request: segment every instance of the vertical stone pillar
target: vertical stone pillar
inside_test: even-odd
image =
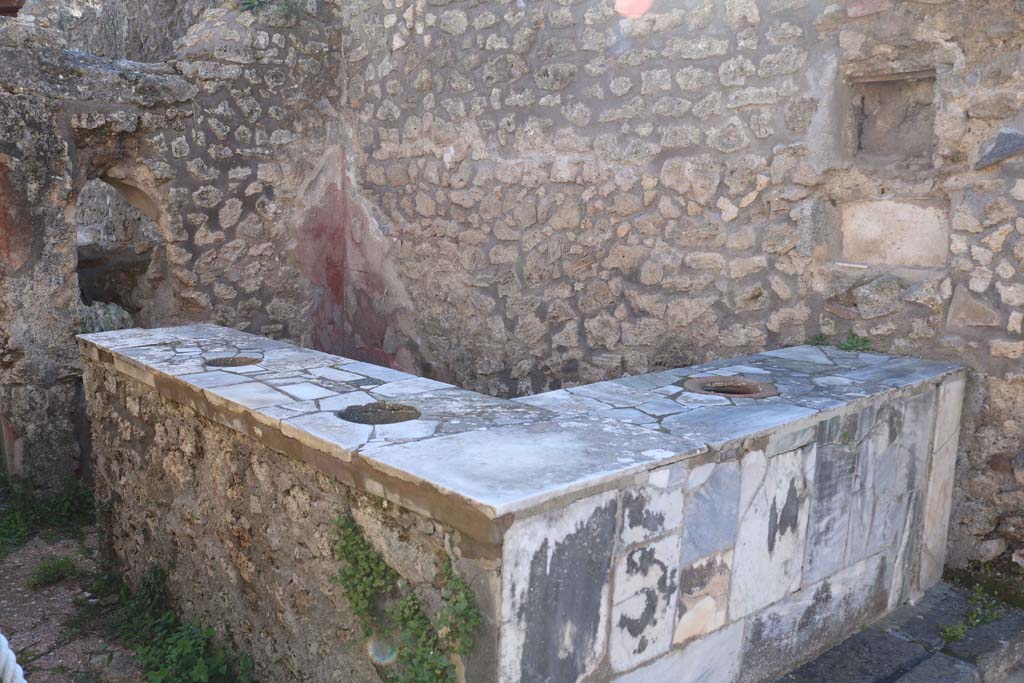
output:
[[[23,95],[4,97],[0,113],[0,317],[0,461],[5,470],[44,489],[53,489],[76,472],[81,457],[77,424],[80,362],[75,353],[74,336],[79,330],[75,234],[64,211],[70,196],[70,163],[66,144],[57,136],[56,109],[48,98]]]

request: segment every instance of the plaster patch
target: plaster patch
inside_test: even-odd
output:
[[[849,202],[841,206],[842,238],[842,254],[844,259],[859,263],[924,267],[943,267],[948,257],[949,216],[947,208],[940,205],[887,200]]]

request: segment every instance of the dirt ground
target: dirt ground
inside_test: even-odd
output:
[[[96,569],[96,533],[94,528],[86,528],[83,540],[54,540],[38,536],[0,560],[0,630],[10,641],[29,683],[142,683],[144,678],[130,651],[106,638],[102,624],[95,618],[90,618],[89,604],[94,605],[100,600],[88,592],[87,588]],[[79,576],[64,579],[53,585],[33,589],[28,585],[33,571],[45,557],[62,555],[73,557]]]

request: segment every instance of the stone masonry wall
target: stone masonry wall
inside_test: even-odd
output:
[[[72,342],[73,329],[68,329],[61,344],[51,344],[49,335],[64,333],[67,319],[77,319],[78,291],[65,288],[65,279],[75,277],[74,236],[66,232],[60,208],[67,201],[69,165],[61,153],[63,142],[54,127],[52,108],[43,96],[22,95],[0,99],[0,121],[21,121],[21,126],[0,125],[0,407],[0,459],[9,470],[35,469],[58,478],[78,464],[78,444],[74,428],[75,380],[81,368]],[[16,153],[19,148],[36,150],[31,156]],[[59,416],[56,430],[49,423],[48,416]]]
[[[338,76],[340,40],[330,10],[297,18],[274,11],[259,19],[248,12],[213,10],[177,44],[176,59],[166,64],[143,64],[65,51],[67,38],[30,16],[0,21],[0,129],[0,203],[8,212],[0,226],[2,298],[0,305],[0,410],[5,468],[45,486],[55,486],[79,461],[75,419],[79,368],[72,339],[79,329],[75,215],[77,195],[95,177],[113,186],[154,221],[159,238],[146,272],[145,320],[151,324],[212,319],[258,332],[310,342],[335,314],[319,283],[327,276],[295,255],[296,244],[310,241],[296,232],[294,215],[305,209],[298,197],[317,207],[327,179],[339,176],[342,132],[330,103],[344,88]],[[332,248],[320,262],[343,258],[340,249]]]
[[[340,587],[330,582],[339,569],[331,550],[335,520],[351,513],[370,541],[431,610],[440,605],[439,576],[446,556],[483,597],[498,582],[497,561],[462,559],[458,533],[435,522],[365,494],[356,493],[314,469],[157,395],[153,390],[101,365],[85,362],[96,457],[96,491],[109,523],[109,543],[130,580],[136,581],[154,564],[169,568],[169,585],[184,615],[218,628],[218,635],[254,657],[259,680],[371,683],[387,680],[385,660],[379,673],[368,655],[369,644]],[[495,617],[486,613],[497,605],[486,597],[478,601],[486,621],[479,634],[478,658],[492,658],[496,637]]]
[[[989,559],[1023,543],[1024,461],[1019,444],[1023,423],[1024,161],[1011,155],[1023,145],[1024,127],[1011,121],[1024,106],[1024,7],[1018,2],[860,0],[835,4],[805,0],[698,0],[654,5],[639,17],[622,16],[634,3],[565,1],[521,4],[508,2],[354,3],[346,27],[346,63],[359,187],[375,208],[373,239],[384,246],[380,262],[396,271],[388,290],[408,298],[382,296],[349,270],[346,338],[443,379],[498,394],[519,394],[804,341],[820,332],[841,340],[851,329],[885,351],[962,360],[975,368],[960,460],[952,560]]]
[[[297,20],[272,8],[258,15],[224,9],[208,10],[170,53],[166,30],[148,47],[126,36],[147,26],[130,4],[117,5],[130,27],[105,43],[146,58],[169,57],[167,68],[196,90],[187,103],[137,102],[128,106],[25,85],[27,73],[45,83],[57,73],[35,55],[0,79],[0,123],[40,120],[30,135],[52,137],[30,163],[56,164],[59,190],[27,203],[51,233],[17,277],[73,271],[62,236],[76,193],[89,177],[100,177],[132,195],[156,217],[163,241],[152,257],[150,324],[210,320],[425,374],[496,394],[515,395],[804,341],[820,332],[841,339],[852,329],[886,351],[963,360],[973,368],[956,491],[952,560],[988,559],[1024,548],[1023,379],[1018,368],[1024,353],[1024,162],[1016,154],[1022,144],[1024,9],[1018,0],[849,0],[686,0],[670,4],[599,0],[482,3],[471,0],[306,3]],[[14,342],[0,338],[0,390],[4,428],[7,460],[65,459],[70,427],[37,449],[49,424],[68,425],[76,371],[69,323],[26,322],[7,302],[0,330],[35,329]],[[71,303],[78,286],[68,274],[45,282],[54,301]],[[142,91],[154,66],[108,62]],[[49,124],[84,108],[92,118],[63,138]],[[19,38],[10,50],[60,50]],[[18,236],[0,230],[0,245],[18,245]],[[9,157],[23,164],[32,145]],[[200,6],[184,3],[182,21]]]
[[[70,47],[101,56],[142,61],[160,61],[174,57],[173,41],[184,35],[189,27],[198,21],[203,11],[222,5],[216,0],[159,0],[155,2],[136,0],[27,0],[19,13],[21,18],[30,17],[42,26],[59,31],[67,40]]]
[[[158,322],[163,312],[152,289],[162,277],[158,263],[150,272],[152,246],[160,242],[153,220],[127,202],[113,186],[97,178],[81,188],[74,201],[79,237],[79,276],[84,308],[82,314],[84,329],[101,329],[111,326],[150,326]],[[203,9],[220,4],[211,0],[168,0],[142,3],[137,0],[28,0],[18,16],[41,27],[57,30],[66,41],[68,48],[113,58],[139,60],[165,59],[174,54],[173,45],[198,18]]]

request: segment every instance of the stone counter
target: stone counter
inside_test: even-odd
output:
[[[378,680],[344,600],[327,579],[333,573],[328,541],[331,520],[350,511],[382,554],[430,603],[440,557],[448,556],[473,587],[484,618],[479,646],[459,674],[471,683],[533,681],[770,680],[933,584],[941,574],[964,377],[955,365],[805,346],[567,389],[511,401],[490,397],[424,378],[215,326],[198,326],[115,332],[80,336],[94,436],[98,495],[111,503],[111,540],[130,575],[142,572],[150,561],[175,561],[170,581],[186,610],[215,624],[253,654],[263,676],[303,680]],[[412,420],[362,424],[361,406],[383,402]]]

